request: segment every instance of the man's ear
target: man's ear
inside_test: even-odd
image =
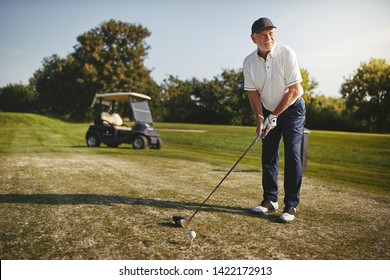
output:
[[[252,38],[253,43],[257,44],[255,40],[255,38],[253,34],[251,36],[250,34],[251,40]]]

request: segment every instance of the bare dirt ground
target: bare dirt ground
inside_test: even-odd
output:
[[[389,197],[374,195],[340,187],[305,177],[303,181],[301,198],[296,221],[290,224],[279,223],[280,209],[277,213],[264,216],[250,214],[249,209],[261,201],[261,173],[255,170],[243,170],[238,166],[193,220],[188,228],[181,228],[174,225],[171,219],[172,215],[181,215],[188,218],[230,168],[195,162],[154,157],[93,155],[25,154],[4,157],[0,164],[0,255],[1,259],[337,259],[390,259]],[[187,235],[190,229],[197,231],[197,236],[192,243]],[[282,186],[278,204],[283,208],[283,190]],[[284,177],[280,174],[280,186]]]

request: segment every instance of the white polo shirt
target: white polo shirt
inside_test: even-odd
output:
[[[302,82],[302,78],[296,54],[291,48],[284,46],[275,43],[274,47],[268,55],[266,60],[259,56],[257,49],[245,58],[243,63],[244,81],[244,89],[247,91],[252,91],[257,90],[260,94],[263,105],[269,111],[274,111],[280,102],[290,86]],[[303,90],[301,86],[301,96],[303,94]],[[296,100],[295,98],[291,104],[293,104]]]

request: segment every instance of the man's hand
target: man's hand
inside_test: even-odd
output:
[[[257,122],[257,126],[256,131],[258,135],[262,133],[263,132],[263,128],[264,118],[262,115],[257,115],[256,118]]]
[[[269,131],[277,126],[277,116],[272,114],[270,114],[265,120],[263,129],[264,129],[267,134]]]
[[[263,133],[263,122],[258,122],[257,125],[256,132],[258,135]]]

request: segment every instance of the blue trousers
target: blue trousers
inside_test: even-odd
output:
[[[303,98],[300,98],[286,110],[278,116],[277,122],[277,126],[271,130],[263,141],[262,148],[262,181],[264,194],[263,195],[264,200],[270,200],[274,202],[278,200],[278,180],[279,158],[279,148],[281,139],[283,136],[285,158],[284,177],[284,189],[285,193],[284,202],[285,206],[291,206],[295,207],[299,204],[302,179],[301,147],[304,133],[305,116],[306,112],[305,106]],[[270,112],[263,108],[264,118],[267,118]]]

